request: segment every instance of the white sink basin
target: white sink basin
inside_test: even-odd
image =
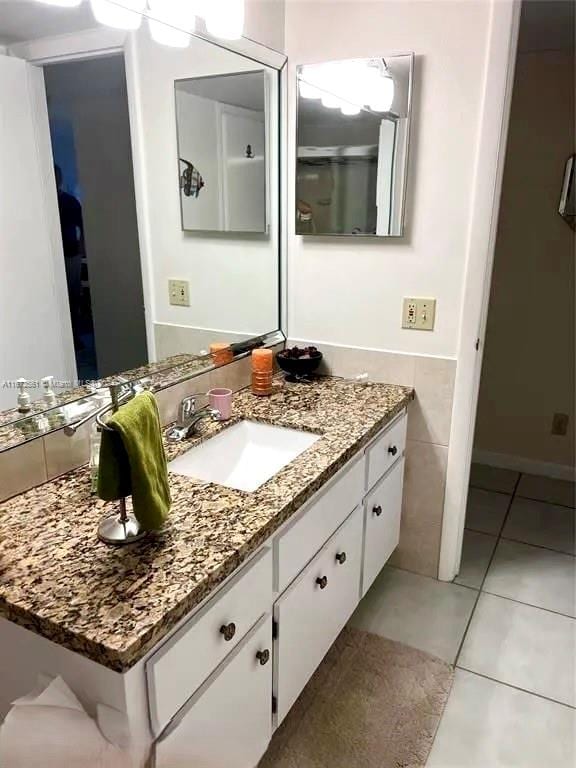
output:
[[[167,467],[172,472],[205,481],[249,492],[254,491],[290,462],[318,440],[321,436],[297,430],[244,420],[225,430],[170,462]]]

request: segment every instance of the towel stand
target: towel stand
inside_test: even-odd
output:
[[[119,501],[119,511],[101,519],[98,529],[98,538],[104,543],[117,546],[127,545],[140,540],[146,536],[147,532],[141,528],[140,524],[132,512],[128,512],[126,497],[122,497]],[[95,418],[99,428],[108,431],[114,431],[101,418],[104,413],[110,410],[115,413],[122,403],[132,398],[137,393],[133,387],[126,391],[126,384],[115,384],[109,386],[112,402],[108,407],[100,411]]]

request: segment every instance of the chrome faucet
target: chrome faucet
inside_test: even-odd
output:
[[[179,406],[178,413],[178,420],[176,424],[168,429],[166,433],[167,439],[174,441],[180,441],[191,437],[196,433],[198,423],[205,418],[211,418],[215,421],[220,420],[220,411],[209,406],[196,410],[196,394],[183,398]]]

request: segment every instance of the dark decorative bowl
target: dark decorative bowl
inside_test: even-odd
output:
[[[298,350],[298,347],[277,352],[276,359],[279,367],[289,375],[296,378],[308,377],[314,373],[320,364],[323,357],[322,353],[314,348],[308,348],[305,350]]]

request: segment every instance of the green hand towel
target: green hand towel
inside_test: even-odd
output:
[[[100,449],[98,479],[98,496],[106,501],[117,500],[124,496],[132,495],[134,515],[146,531],[160,529],[167,516],[171,502],[169,489],[167,464],[163,446],[158,408],[154,396],[149,392],[144,392],[136,396],[108,418],[106,423],[112,430],[103,430]]]

